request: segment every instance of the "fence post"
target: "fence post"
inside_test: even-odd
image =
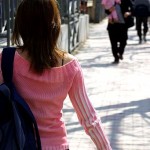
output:
[[[99,23],[100,21],[100,10],[101,8],[100,7],[101,3],[100,5],[100,0],[94,0],[94,15],[95,13],[94,17],[94,21],[95,23]]]
[[[6,0],[7,4],[6,2],[6,10],[7,24],[7,45],[9,48],[10,44],[10,0]]]

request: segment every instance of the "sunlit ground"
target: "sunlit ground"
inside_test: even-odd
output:
[[[90,99],[102,120],[103,125],[111,143],[113,150],[150,150],[150,92],[150,33],[148,33],[147,39],[147,43],[138,44],[138,38],[136,35],[135,27],[130,28],[129,33],[129,37],[128,44],[126,48],[123,61],[121,61],[119,65],[112,65],[111,63],[113,59],[110,47],[110,45],[106,28],[107,23],[105,19],[101,24],[90,25],[90,32],[89,37],[82,48],[78,52],[76,55],[83,69],[87,91]],[[66,122],[68,132],[68,136],[71,150],[92,150],[96,149],[94,145],[91,141],[89,137],[84,133],[83,129],[78,122],[76,115],[73,110],[72,106],[67,98],[64,109],[64,115]]]

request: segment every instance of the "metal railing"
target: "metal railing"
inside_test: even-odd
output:
[[[0,0],[0,38],[6,38],[7,40],[7,46],[10,46],[10,42],[11,30],[13,29],[14,21],[15,12],[18,5],[20,1],[21,0]]]
[[[69,9],[68,14],[68,37],[70,37],[68,41],[68,45],[70,46],[68,48],[69,52],[70,52],[76,48],[79,44],[79,22],[80,10],[79,5],[80,7],[80,0],[70,0],[68,4],[68,11]]]
[[[80,8],[80,0],[58,0],[59,4],[60,11],[61,15],[62,24],[67,24],[68,26],[68,50],[70,54],[78,45],[79,43],[79,31],[78,33],[79,29],[79,24]]]
[[[67,24],[68,26],[68,50],[71,54],[71,51],[75,49],[78,46],[79,42],[79,24],[80,8],[80,4],[81,0],[57,0],[58,2],[59,7],[61,15],[62,24]],[[14,19],[17,7],[22,0],[0,0],[0,39],[4,39],[3,38],[7,39],[7,46],[10,46],[11,44],[10,40],[11,34],[13,27],[14,23]],[[95,14],[98,18],[96,19],[99,20],[99,16],[101,18],[103,17],[99,15],[103,13],[103,12],[104,11],[100,9],[100,0],[92,0],[95,4],[96,2],[99,6],[96,7]],[[97,11],[102,11],[100,13]],[[0,46],[1,48],[1,44]]]
[[[70,53],[78,44],[78,33],[79,15],[79,10],[80,0],[58,0],[58,3],[61,15],[62,24],[68,24],[68,38],[69,36],[68,43],[68,49]],[[9,46],[11,45],[10,40],[11,32],[13,28],[16,9],[21,0],[0,0],[0,38],[6,38],[7,40],[7,46]]]

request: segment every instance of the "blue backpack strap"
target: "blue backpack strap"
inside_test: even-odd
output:
[[[42,149],[41,146],[40,136],[38,131],[38,127],[36,121],[32,112],[27,104],[18,93],[15,88],[12,81],[13,73],[13,67],[14,57],[16,49],[15,47],[7,47],[9,48],[4,48],[2,52],[2,56],[1,65],[3,78],[5,83],[9,88],[12,93],[12,98],[15,97],[17,97],[16,100],[12,99],[21,105],[23,106],[24,110],[26,110],[26,112],[32,121],[34,125],[35,132],[37,140],[37,150],[41,150]]]
[[[8,48],[4,48],[2,52],[2,56],[1,65],[2,73],[4,81],[6,84],[7,85],[9,86],[11,84],[13,75],[13,66],[14,56],[16,49],[15,47],[6,47]]]

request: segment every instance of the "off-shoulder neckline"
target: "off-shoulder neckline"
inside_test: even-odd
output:
[[[59,69],[67,67],[69,65],[70,65],[76,61],[77,59],[75,57],[73,58],[68,62],[62,65],[63,66],[53,67],[49,69]],[[16,51],[17,56],[20,58],[23,63],[30,65],[30,62],[23,57],[17,52],[19,51]]]

